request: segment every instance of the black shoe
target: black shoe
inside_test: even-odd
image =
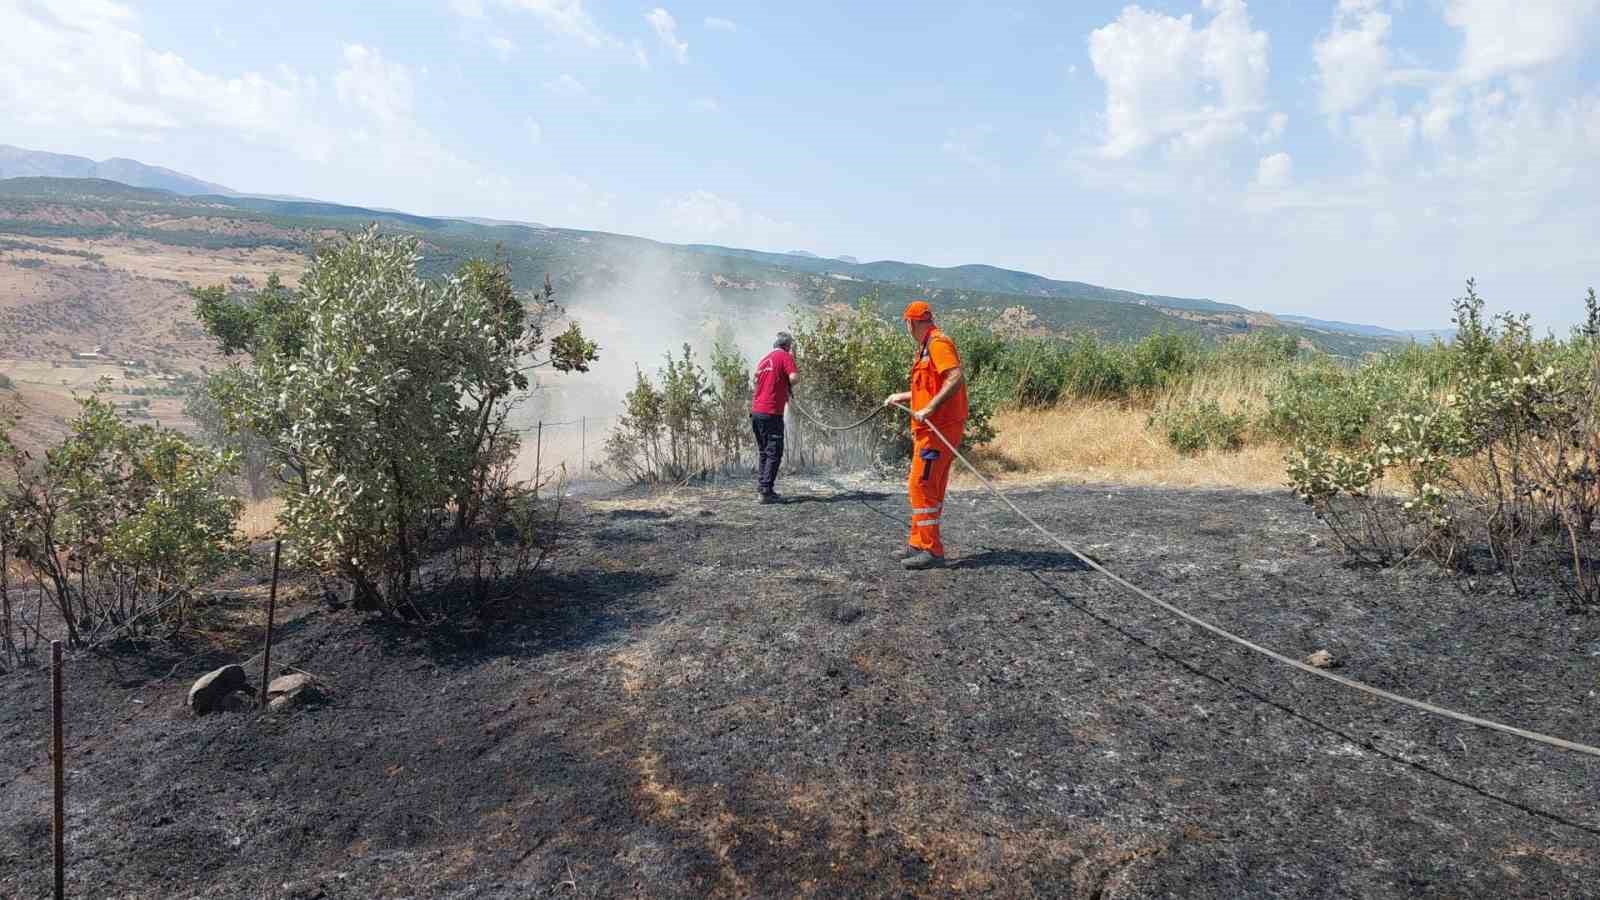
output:
[[[918,551],[918,552],[902,560],[902,566],[908,570],[921,570],[944,567],[946,558],[926,551]]]
[[[784,498],[774,492],[769,491],[761,493],[759,503],[763,505],[780,504],[785,503]]]

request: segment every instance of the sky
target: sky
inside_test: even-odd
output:
[[[1585,289],[1600,279],[1600,0],[1194,0],[1190,2],[813,2],[799,5],[667,0],[668,6],[595,0],[395,0],[391,2],[111,2],[107,0],[0,0],[0,143],[92,157],[126,156],[248,192],[288,194],[432,215],[484,216],[693,242],[949,265],[980,262],[1130,290],[1223,300],[1270,311],[1399,327],[1442,327],[1470,275],[1493,309],[1525,311],[1550,328],[1577,321]]]

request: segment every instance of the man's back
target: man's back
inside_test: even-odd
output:
[[[753,413],[782,416],[789,398],[791,377],[797,372],[793,358],[785,349],[778,348],[773,350],[757,364],[754,375],[755,383],[751,409]]]

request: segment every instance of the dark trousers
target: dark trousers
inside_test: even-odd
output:
[[[772,493],[783,455],[785,432],[784,416],[760,413],[751,413],[751,421],[757,445],[759,459],[757,467],[758,486],[761,493]]]

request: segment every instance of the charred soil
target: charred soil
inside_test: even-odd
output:
[[[479,622],[429,630],[372,623],[313,603],[290,609],[272,658],[324,682],[322,703],[284,713],[188,716],[183,695],[197,674],[250,655],[74,656],[68,669],[68,895],[153,898],[382,897],[1025,896],[1150,897],[1596,896],[1600,891],[1599,761],[1398,708],[1292,671],[1203,634],[1103,580],[977,493],[953,494],[944,516],[952,566],[909,576],[888,556],[904,538],[904,499],[891,484],[785,483],[790,503],[758,507],[750,490],[697,489],[584,501],[572,535],[536,591],[504,600]],[[1600,621],[1567,614],[1555,598],[1515,597],[1495,579],[1349,567],[1306,511],[1283,494],[1089,487],[1021,492],[1018,502],[1118,573],[1210,620],[1295,657],[1326,648],[1349,676],[1463,711],[1590,743],[1600,742]],[[46,674],[21,670],[0,678],[0,896],[44,897],[49,884]]]

